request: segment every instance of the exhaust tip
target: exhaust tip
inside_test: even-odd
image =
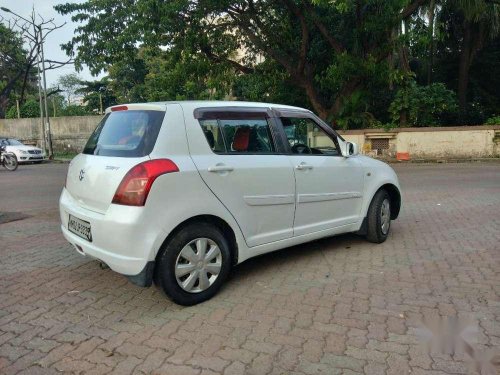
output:
[[[74,245],[76,249],[80,254],[85,255],[85,252],[84,252],[82,247],[79,245],[76,244]]]

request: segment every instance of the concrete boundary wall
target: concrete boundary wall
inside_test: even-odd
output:
[[[500,157],[500,125],[492,126],[431,127],[423,128],[398,128],[387,131],[380,129],[368,129],[341,131],[338,132],[347,140],[358,143],[362,153],[376,157],[395,158],[397,153],[409,153],[410,159],[463,158],[481,158]],[[51,118],[51,126],[54,149],[59,152],[70,151],[80,151],[103,116],[76,116],[74,117],[61,117]],[[36,118],[10,119],[0,120],[0,136],[8,136],[41,145],[40,119]]]
[[[500,125],[494,126],[472,126],[450,127],[404,128],[398,128],[388,131],[373,129],[351,130],[339,132],[345,139],[357,143],[364,154],[392,158],[396,157],[396,153],[408,153],[411,159],[455,159],[500,157]]]
[[[72,116],[70,117],[55,117],[50,119],[53,145],[55,152],[80,152],[91,134],[103,116]],[[0,136],[7,136],[19,139],[26,142],[31,142],[41,146],[41,126],[39,118],[27,118],[25,119],[4,119],[0,120]]]

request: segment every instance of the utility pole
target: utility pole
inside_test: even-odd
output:
[[[37,57],[37,82],[39,98],[40,121],[40,124],[42,148],[47,152],[47,147],[45,131],[44,118],[43,114],[42,93],[41,87],[40,66],[40,59],[41,58]],[[35,31],[35,35],[37,35],[36,28],[34,24],[33,24]]]
[[[47,99],[46,75],[44,53],[43,38],[42,31],[42,27],[38,24],[39,38],[40,38],[41,54],[43,74],[44,101],[45,115],[46,123],[47,139],[49,155],[49,159],[53,159],[53,152],[52,143],[51,130],[48,110]]]

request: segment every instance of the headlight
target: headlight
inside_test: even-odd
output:
[[[20,150],[18,151],[22,154],[28,154],[28,152],[24,150]]]

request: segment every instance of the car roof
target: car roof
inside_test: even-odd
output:
[[[182,106],[185,110],[192,111],[197,108],[216,107],[244,107],[275,108],[290,109],[310,112],[308,110],[300,107],[296,107],[287,105],[279,104],[257,102],[237,101],[226,101],[204,100],[194,100],[192,101],[160,101],[156,102],[134,103],[122,104],[125,106],[129,105],[140,106],[165,106],[169,104],[178,104]],[[105,111],[107,112],[113,107],[110,107]]]

